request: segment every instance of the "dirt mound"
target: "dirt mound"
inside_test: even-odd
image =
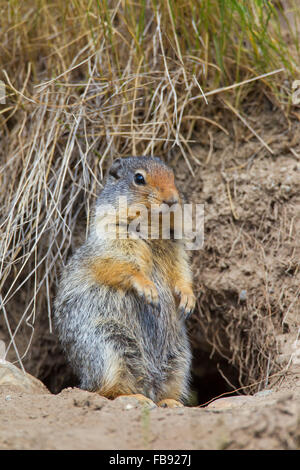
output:
[[[215,408],[184,408],[166,409],[155,407],[151,409],[141,406],[135,399],[124,397],[111,401],[94,393],[87,392],[77,389],[66,389],[58,395],[44,394],[29,394],[14,392],[7,394],[0,393],[0,410],[2,426],[0,428],[0,449],[104,449],[121,451],[127,449],[252,449],[299,449],[300,441],[299,414],[300,410],[299,387],[292,392],[272,392],[267,396],[244,397],[249,399],[221,406],[215,402]]]

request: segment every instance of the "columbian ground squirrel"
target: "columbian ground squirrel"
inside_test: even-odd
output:
[[[55,303],[54,319],[59,338],[69,361],[80,381],[80,388],[95,391],[108,398],[136,394],[152,400],[162,406],[178,406],[188,398],[191,360],[191,352],[185,325],[186,317],[193,311],[195,303],[192,287],[192,276],[187,252],[182,239],[164,238],[127,237],[130,219],[130,208],[140,204],[150,210],[152,204],[182,207],[182,199],[175,185],[173,171],[157,157],[123,157],[115,160],[109,170],[105,185],[96,202],[87,240],[72,256],[63,271]],[[126,197],[128,209],[125,214],[108,210],[103,217],[103,206],[118,209],[120,196]],[[113,228],[114,219],[117,227],[117,237],[107,236],[107,227]]]

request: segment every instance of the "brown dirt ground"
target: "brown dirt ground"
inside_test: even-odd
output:
[[[0,387],[0,449],[300,449],[300,385],[299,324],[300,246],[299,242],[300,218],[300,135],[299,116],[290,122],[266,100],[266,107],[257,119],[256,110],[248,110],[247,120],[273,149],[272,156],[240,122],[233,123],[228,136],[222,131],[212,129],[209,137],[201,139],[194,148],[195,177],[187,176],[185,162],[174,153],[169,156],[174,165],[179,185],[192,201],[205,203],[205,249],[192,255],[198,301],[197,310],[188,324],[194,353],[193,384],[195,403],[202,404],[219,395],[244,386],[240,393],[254,394],[267,389],[271,393],[251,396],[244,401],[236,399],[220,408],[191,406],[177,409],[144,408],[133,399],[119,398],[112,402],[93,393],[65,387],[75,384],[54,339],[41,319],[37,323],[33,344],[25,362],[26,370],[43,381],[54,394],[44,392],[32,394]],[[5,333],[0,331],[0,339],[7,341]]]
[[[261,450],[294,450],[300,447],[300,380],[292,391],[271,393],[268,397],[251,397],[249,402],[238,404],[232,408],[218,409],[191,407],[169,409],[157,408],[149,409],[139,404],[132,398],[120,397],[113,401],[92,393],[73,388],[66,389],[57,395],[45,394],[30,394],[6,391],[0,394],[0,449],[73,449],[77,450],[104,449],[109,450],[144,449],[163,450],[167,449],[210,450],[234,449]]]

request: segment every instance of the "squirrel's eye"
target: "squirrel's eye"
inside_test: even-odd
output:
[[[144,177],[141,173],[136,173],[134,177],[134,182],[138,185],[142,185],[146,184]]]

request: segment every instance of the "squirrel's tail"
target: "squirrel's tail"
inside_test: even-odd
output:
[[[122,371],[124,368],[123,362],[118,353],[111,348],[106,347],[104,352],[103,359],[103,363],[104,365],[102,370],[101,385],[99,392],[100,394],[109,398],[114,398],[120,393],[118,393],[121,383]]]

